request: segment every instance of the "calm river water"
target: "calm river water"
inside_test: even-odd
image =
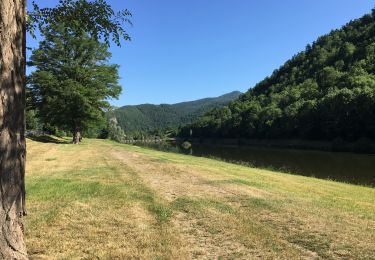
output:
[[[231,162],[237,162],[246,163],[253,166],[261,168],[270,168],[276,170],[307,176],[314,176],[318,178],[330,179],[375,187],[375,155],[344,153],[340,153],[305,150],[298,150],[263,147],[235,146],[207,145],[194,145],[189,149],[183,149],[180,145],[171,143],[146,143],[148,144],[137,143],[137,145],[150,147],[158,150],[174,152],[206,157],[212,157]]]

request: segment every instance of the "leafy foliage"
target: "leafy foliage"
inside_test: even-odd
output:
[[[123,142],[126,138],[126,136],[123,130],[119,125],[118,127],[118,123],[116,119],[117,118],[110,118],[108,124],[108,138],[115,141],[119,142]]]
[[[33,7],[33,11],[28,13],[28,22],[27,30],[33,34],[37,28],[41,31],[54,24],[59,24],[63,23],[74,31],[81,30],[85,31],[92,37],[97,40],[102,39],[109,45],[111,40],[119,46],[121,39],[130,40],[130,36],[123,27],[124,24],[131,24],[129,17],[131,17],[131,13],[126,9],[116,13],[105,0],[95,0],[91,1],[85,0],[60,0],[58,6],[51,8],[41,8],[34,2],[32,2]]]
[[[107,51],[108,45],[99,42],[91,37],[84,31],[77,29],[72,29],[63,24],[51,26],[43,30],[44,40],[40,42],[39,48],[33,51],[29,64],[37,69],[30,75],[28,88],[40,117],[44,123],[48,123],[61,129],[66,131],[79,132],[86,129],[92,125],[96,125],[105,121],[104,110],[110,106],[106,98],[112,97],[117,98],[121,91],[121,87],[118,84],[118,65],[107,64],[111,54]]]
[[[190,123],[206,112],[214,108],[223,106],[237,98],[242,93],[235,91],[216,98],[209,98],[188,102],[184,102],[170,105],[166,104],[157,105],[147,104],[132,106],[126,106],[116,109],[112,114],[117,118],[119,126],[127,133],[148,132],[152,132],[158,129],[172,128],[176,128],[181,125]]]
[[[26,129],[29,130],[38,130],[42,127],[37,117],[36,112],[35,110],[27,110],[25,114],[26,120]]]
[[[191,128],[195,137],[234,137],[257,138],[294,138],[332,140],[336,138],[341,138],[347,140],[356,140],[360,138],[375,138],[375,8],[373,12],[349,23],[343,27],[319,38],[311,45],[307,45],[306,50],[295,55],[271,75],[249,90],[237,100],[222,108],[213,110],[203,116],[194,123],[187,126],[179,133],[183,136],[188,136]]]

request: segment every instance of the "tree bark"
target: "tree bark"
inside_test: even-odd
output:
[[[74,144],[78,144],[80,143],[82,139],[81,130],[79,128],[75,128],[73,135],[73,142]]]
[[[0,205],[0,259],[28,259],[24,238],[24,229],[22,221],[22,216],[26,215],[25,202],[25,185],[24,181],[25,171],[26,150],[25,133],[25,50],[26,44],[25,33],[26,5],[25,0],[1,0],[0,3]]]

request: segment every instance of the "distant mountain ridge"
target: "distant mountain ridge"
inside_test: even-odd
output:
[[[142,131],[152,131],[158,129],[169,128],[173,128],[193,122],[200,116],[213,109],[222,107],[237,99],[242,93],[238,91],[234,91],[217,97],[209,98],[205,98],[193,101],[182,102],[174,104],[159,104],[161,105],[148,104],[132,105],[124,106],[114,110],[114,114],[119,124],[126,133],[132,133]]]

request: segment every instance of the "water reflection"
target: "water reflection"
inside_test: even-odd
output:
[[[283,149],[263,147],[235,146],[207,145],[199,145],[195,144],[188,149],[181,148],[179,144],[173,143],[167,143],[145,144],[138,143],[138,145],[151,147],[158,150],[189,154],[196,156],[213,157],[232,162],[243,162],[261,168],[270,168],[281,171],[308,176],[314,176],[319,178],[330,179],[375,187],[375,155],[356,154],[301,150]]]

